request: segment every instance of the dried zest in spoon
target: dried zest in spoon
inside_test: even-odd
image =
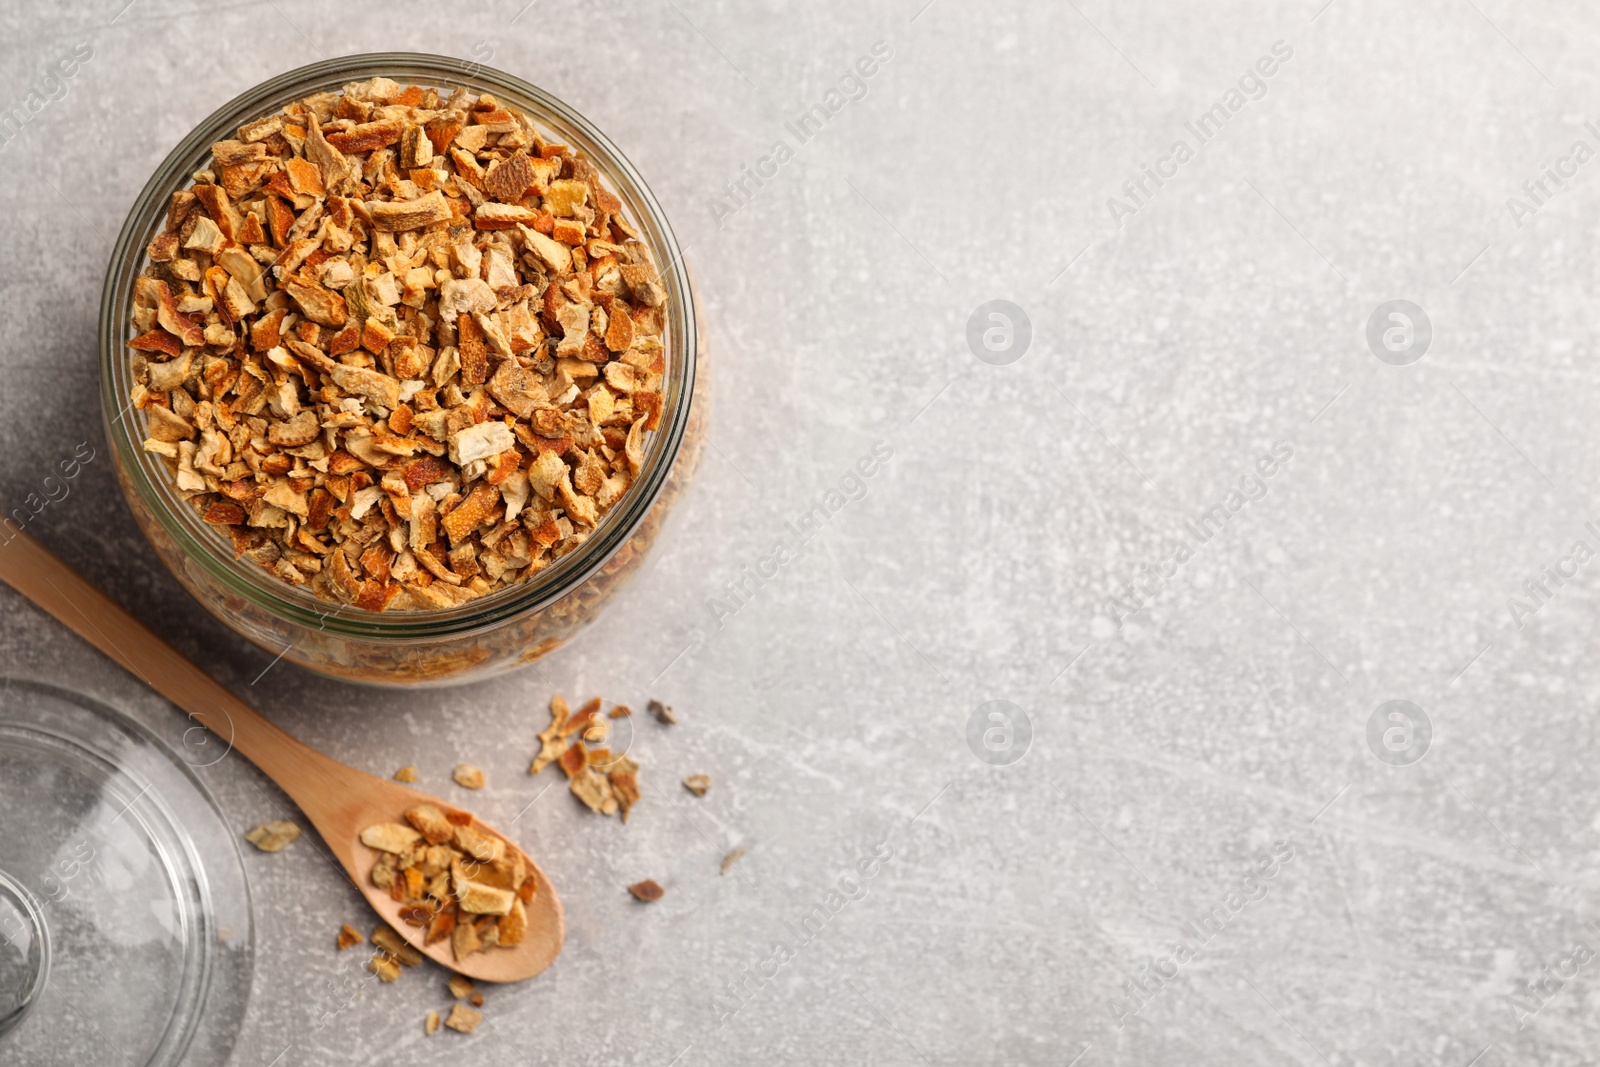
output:
[[[360,832],[361,842],[381,854],[371,870],[372,883],[402,905],[399,914],[405,924],[424,931],[424,944],[431,946],[449,937],[457,961],[495,946],[514,947],[522,942],[529,928],[526,907],[537,893],[537,880],[521,851],[476,826],[469,812],[446,812],[434,804],[421,804],[404,813],[405,823],[377,823]],[[386,938],[402,948],[391,948],[374,933],[373,941],[403,960],[416,951],[393,931],[383,927]]]

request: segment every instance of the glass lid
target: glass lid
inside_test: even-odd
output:
[[[247,885],[237,845],[214,801],[182,758],[133,721],[86,698],[38,683],[0,679],[0,1065],[226,1064],[249,1000],[254,944]]]

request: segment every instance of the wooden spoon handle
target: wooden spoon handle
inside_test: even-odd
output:
[[[337,789],[352,772],[279,729],[192,663],[26,533],[12,530],[10,539],[0,543],[0,578],[185,711],[215,736],[237,750],[275,781],[303,808],[322,790]]]

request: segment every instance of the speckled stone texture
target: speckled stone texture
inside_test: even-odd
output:
[[[370,1063],[1279,1065],[1592,1063],[1600,1054],[1596,751],[1596,499],[1595,238],[1600,192],[1595,20],[1579,5],[1448,0],[997,2],[340,4],[113,0],[0,11],[3,106],[16,106],[81,41],[94,51],[65,89],[1,147],[0,494],[12,509],[82,440],[102,453],[31,526],[41,539],[276,721],[326,753],[382,775],[416,762],[423,786],[517,830],[564,895],[571,934],[557,966],[525,986],[492,990],[478,1033],[423,1036],[423,1014],[451,1003],[436,968],[360,990],[325,1023],[318,1005],[365,961],[332,950],[340,922],[368,925],[360,899],[306,838],[281,855],[245,855],[256,898],[258,981],[236,1062],[251,1067]],[[103,457],[93,327],[110,241],[146,175],[217,104],[272,74],[326,56],[381,49],[427,49],[504,68],[553,91],[608,130],[664,202],[697,279],[715,365],[713,445],[650,563],[599,624],[531,671],[471,688],[396,695],[321,680],[243,642],[193,604],[144,547]],[[681,725],[634,719],[647,796],[624,828],[524,774],[551,693],[673,703]],[[73,684],[179,739],[183,719],[48,618],[1,589],[0,660],[7,673]],[[239,832],[289,810],[283,795],[236,757],[203,772]],[[830,519],[760,586],[745,578],[819,501]],[[1019,320],[968,319],[991,299],[1015,303],[1032,327],[1024,352]],[[483,765],[490,787],[471,796],[448,781],[458,760]],[[624,887],[649,876],[667,887],[661,903],[638,905]],[[1367,320],[1392,299],[1420,306],[1407,320]],[[874,447],[893,454],[866,479],[851,474]],[[716,779],[704,800],[677,784],[696,771]],[[1411,700],[1428,718],[1388,719],[1389,700]],[[1017,705],[1008,723],[973,711],[995,699]],[[750,851],[725,877],[718,860],[737,844]]]

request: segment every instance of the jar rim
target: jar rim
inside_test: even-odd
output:
[[[161,161],[131,207],[112,252],[103,287],[99,325],[102,413],[108,440],[119,456],[128,484],[183,554],[226,590],[287,621],[352,637],[417,639],[464,635],[547,606],[593,577],[627,542],[663,489],[683,441],[693,399],[698,349],[696,308],[682,251],[662,208],[632,163],[596,125],[554,95],[503,71],[472,62],[420,52],[380,52],[328,59],[290,70],[241,93],[206,117]],[[524,581],[453,608],[421,611],[374,612],[322,598],[287,584],[256,565],[235,560],[222,538],[177,493],[165,468],[140,447],[130,415],[132,375],[126,352],[133,287],[171,193],[188,185],[192,173],[205,165],[212,144],[245,123],[307,96],[373,77],[387,77],[439,88],[490,92],[522,110],[537,126],[585,153],[609,183],[655,258],[667,295],[665,412],[634,483],[581,545]]]

